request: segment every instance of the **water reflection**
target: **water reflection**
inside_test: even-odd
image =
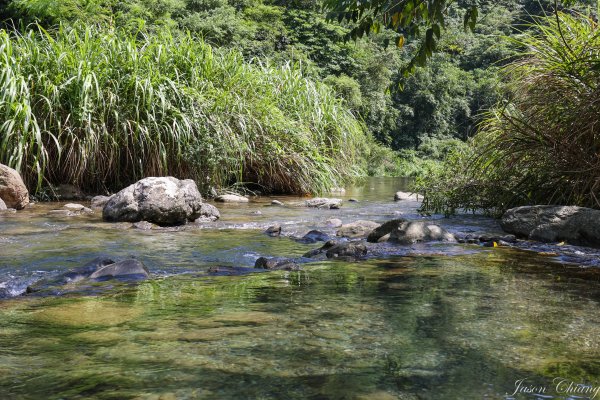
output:
[[[328,218],[385,220],[399,212],[417,217],[414,204],[390,201],[402,182],[375,181],[359,189],[350,189],[345,196],[359,199],[340,210],[315,210],[269,207],[270,199],[259,199],[247,206],[224,208],[223,220],[211,227],[175,232],[138,231],[100,222],[98,215],[66,220],[46,218],[43,204],[36,212],[6,216],[0,221],[0,277],[34,279],[80,265],[99,255],[109,254],[115,258],[133,256],[143,259],[155,278],[135,285],[107,283],[94,295],[73,294],[59,297],[21,297],[0,302],[0,398],[185,399],[510,399],[517,381],[523,378],[552,389],[552,380],[557,377],[600,385],[600,293],[598,269],[560,265],[543,256],[511,249],[487,249],[461,246],[411,249],[411,255],[368,260],[360,263],[329,262],[306,264],[303,271],[212,277],[202,273],[212,265],[249,266],[260,255],[297,257],[312,247],[286,238],[270,238],[260,232],[262,227],[277,221],[300,233],[321,225]],[[462,228],[493,229],[495,222],[477,216],[460,219]],[[520,393],[513,398],[532,399],[537,397]],[[546,395],[565,399],[567,395],[553,392]],[[260,217],[248,213],[260,209]],[[250,229],[233,229],[244,224]]]
[[[335,399],[376,398],[437,399],[506,398],[514,389],[514,381],[524,376],[547,384],[556,376],[593,383],[599,376],[600,328],[599,293],[595,282],[576,278],[556,265],[535,263],[532,269],[519,253],[504,252],[492,257],[485,254],[457,257],[409,257],[356,264],[338,263],[315,264],[300,272],[280,272],[238,277],[201,278],[182,275],[145,282],[136,287],[118,288],[97,297],[53,298],[2,302],[0,322],[0,397],[19,397],[153,398],[157,393],[178,398],[320,398]],[[515,398],[534,398],[518,394]]]

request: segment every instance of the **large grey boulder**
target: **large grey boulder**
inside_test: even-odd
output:
[[[381,224],[371,221],[364,220],[360,220],[348,224],[342,225],[337,231],[336,235],[340,237],[353,238],[361,238],[366,237],[376,228]]]
[[[406,221],[399,224],[397,228],[391,231],[388,242],[400,244],[410,244],[435,241],[455,242],[456,238],[450,233],[443,228],[430,222],[422,221]]]
[[[193,180],[179,180],[173,177],[150,177],[141,180],[120,191],[108,201],[103,210],[103,217],[106,221],[123,222],[136,222],[144,220],[161,226],[178,225],[184,224],[188,221],[194,221],[202,215],[202,198]]]
[[[570,244],[587,246],[600,247],[600,210],[571,206],[551,206],[537,205],[519,207],[508,210],[502,217],[501,222],[502,229],[517,236],[543,242],[555,242],[564,241]]]
[[[318,208],[335,209],[339,209],[343,203],[342,199],[336,198],[314,198],[305,201],[305,205],[310,208]]]
[[[27,206],[29,202],[29,193],[21,177],[17,171],[7,166],[0,164],[0,199],[2,199],[7,208],[13,208],[19,210]]]

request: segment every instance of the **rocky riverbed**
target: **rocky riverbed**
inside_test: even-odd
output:
[[[589,381],[598,376],[600,302],[598,250],[560,242],[544,243],[514,238],[500,228],[499,221],[476,215],[421,217],[417,197],[394,201],[395,192],[406,187],[402,180],[382,178],[325,197],[342,200],[341,206],[307,207],[305,197],[249,197],[247,202],[202,203],[218,207],[220,219],[206,218],[175,227],[144,222],[107,222],[91,203],[36,203],[19,211],[0,213],[0,320],[0,398],[26,397],[153,398],[282,398],[367,398],[371,399],[504,398],[520,376],[550,383],[555,374]],[[391,226],[372,236],[373,229],[387,222]]]

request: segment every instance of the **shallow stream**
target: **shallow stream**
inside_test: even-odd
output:
[[[392,202],[394,192],[403,188],[403,180],[377,178],[349,190],[342,196],[346,201],[340,211],[270,206],[271,198],[258,198],[246,205],[218,205],[223,217],[216,223],[176,230],[136,230],[125,224],[104,224],[99,213],[75,217],[50,217],[47,212],[61,204],[39,204],[18,213],[0,215],[0,288],[17,293],[36,280],[52,277],[103,254],[119,259],[132,256],[144,262],[154,277],[138,284],[106,282],[86,293],[73,292],[58,296],[19,296],[0,301],[0,399],[491,399],[600,399],[600,270],[562,262],[558,258],[512,248],[487,248],[475,245],[428,245],[384,248],[377,256],[357,262],[328,261],[302,264],[303,271],[277,271],[234,276],[210,276],[205,272],[212,266],[252,266],[259,256],[298,257],[320,244],[304,245],[286,236],[300,236],[312,229],[323,229],[328,218],[339,218],[346,223],[362,219],[382,222],[399,216],[418,220],[417,202]],[[433,216],[451,231],[500,233],[497,221],[479,216],[463,216],[447,220]],[[282,225],[285,236],[273,239],[262,232],[275,222]],[[288,204],[303,201],[299,198],[277,197]],[[523,393],[532,385],[541,396]]]

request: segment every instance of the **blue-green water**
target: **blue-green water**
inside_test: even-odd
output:
[[[206,269],[213,265],[250,266],[258,256],[299,256],[316,245],[304,245],[287,238],[269,238],[260,230],[273,222],[283,223],[284,230],[299,235],[335,216],[347,222],[359,219],[387,220],[400,214],[419,219],[411,203],[396,204],[390,199],[402,183],[389,180],[374,180],[346,194],[361,200],[338,211],[267,207],[270,199],[261,199],[246,206],[221,206],[223,220],[213,225],[176,231],[143,231],[102,223],[97,215],[63,219],[46,217],[46,210],[57,205],[41,205],[26,212],[0,217],[0,281],[14,288],[82,264],[103,253],[119,258],[134,256],[146,263],[154,278],[137,284],[104,283],[93,295],[73,294],[51,297],[20,296],[0,302],[0,398],[5,399],[393,399],[485,399],[586,398],[580,393],[561,393],[554,378],[600,386],[600,275],[596,269],[560,264],[545,256],[507,248],[483,248],[469,245],[415,247],[404,256],[388,256],[352,263],[335,261],[304,264],[302,271],[279,271],[238,276],[207,276]],[[498,229],[494,221],[476,217],[466,217],[445,223],[472,231]],[[545,389],[544,398],[522,393],[511,396],[517,380]]]

